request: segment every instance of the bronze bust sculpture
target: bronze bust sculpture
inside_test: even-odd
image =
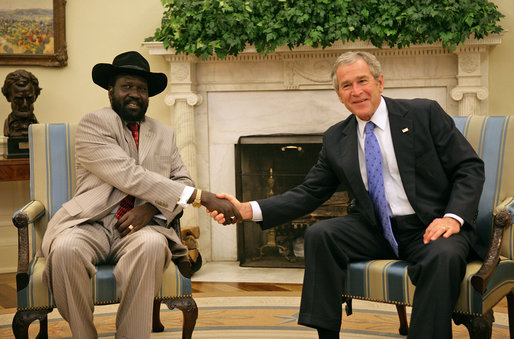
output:
[[[41,91],[38,79],[30,72],[23,70],[17,70],[7,75],[2,89],[4,95],[11,104],[12,112],[8,115],[4,125],[4,135],[10,138],[26,138],[28,134],[28,126],[33,123],[38,123],[36,117],[33,112],[34,108],[34,104]]]

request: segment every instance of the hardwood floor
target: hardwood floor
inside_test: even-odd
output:
[[[0,313],[9,313],[13,310],[10,309],[16,308],[16,273],[6,273],[4,274],[0,274]],[[9,311],[5,312],[6,309],[9,309]]]
[[[282,295],[293,296],[300,296],[302,285],[300,284],[278,284],[256,283],[245,283],[235,282],[231,283],[215,282],[194,282],[193,280],[192,285],[193,297],[209,297],[232,296],[255,295],[269,295],[278,296]]]

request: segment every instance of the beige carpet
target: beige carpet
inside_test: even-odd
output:
[[[194,339],[212,338],[221,339],[254,339],[265,338],[290,339],[317,338],[316,331],[296,324],[299,304],[299,297],[262,297],[250,296],[248,297],[207,297],[195,298],[199,308],[199,315],[193,335]],[[386,338],[405,338],[398,334],[398,320],[395,307],[390,305],[354,300],[354,313],[350,316],[343,316],[343,328],[341,332],[341,338],[369,339]],[[114,322],[116,305],[100,306],[95,309],[95,321],[100,338],[114,338]],[[165,332],[152,334],[152,338],[181,338],[181,326],[182,316],[181,312],[175,310],[171,311],[163,306],[161,313],[161,320],[166,327]],[[49,338],[71,338],[71,333],[67,324],[63,321],[58,312],[54,310],[49,316]],[[493,333],[493,339],[508,338],[508,320],[506,315],[496,312]],[[0,338],[12,338],[11,323],[13,314],[0,315]],[[454,326],[454,338],[469,338],[467,331],[463,326]],[[35,324],[30,327],[30,338],[35,338],[39,325]]]

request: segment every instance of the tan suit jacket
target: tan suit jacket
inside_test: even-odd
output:
[[[100,220],[111,212],[127,194],[135,196],[137,205],[150,201],[164,216],[169,224],[182,209],[177,203],[186,185],[195,186],[180,156],[175,140],[174,128],[148,117],[140,124],[139,152],[131,133],[117,114],[110,107],[86,114],[79,123],[76,133],[75,148],[77,185],[74,197],[63,205],[53,218],[49,221],[42,245],[42,255],[47,256],[52,243],[56,236],[65,229],[93,221]],[[175,244],[181,244],[177,234],[171,229],[164,227],[155,228]]]

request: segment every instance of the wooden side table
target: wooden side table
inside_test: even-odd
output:
[[[8,159],[0,157],[0,181],[6,181],[29,180],[30,178],[30,167],[28,158],[20,158]]]

